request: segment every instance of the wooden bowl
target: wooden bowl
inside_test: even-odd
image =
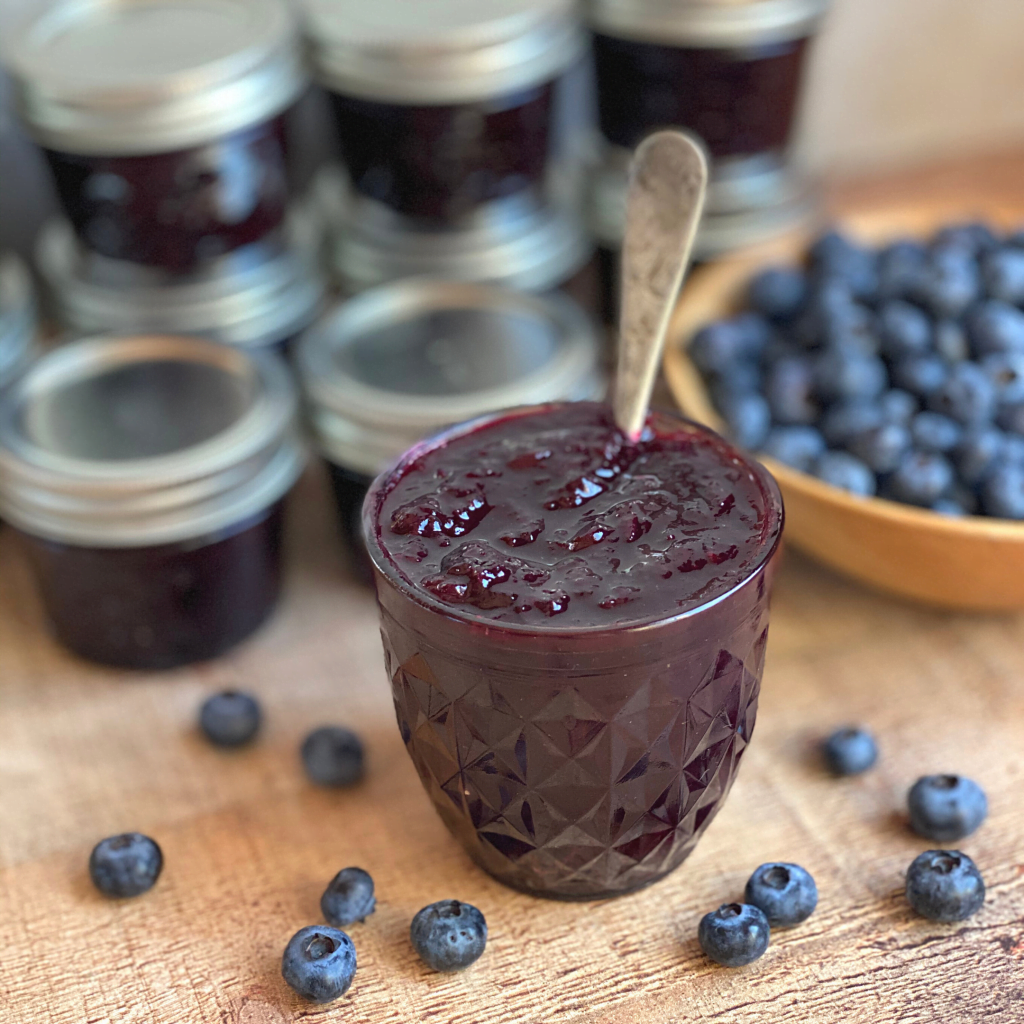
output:
[[[876,588],[919,601],[949,608],[976,610],[1007,610],[1024,608],[1024,523],[979,516],[955,518],[887,500],[854,496],[765,456],[761,459],[778,481],[786,504],[786,541],[825,564]],[[687,356],[687,346],[697,328],[736,311],[751,274],[768,263],[797,263],[808,245],[809,236],[794,236],[696,271],[688,281],[670,328],[663,367],[674,398],[685,415],[721,431],[723,424],[713,407],[700,375]],[[924,234],[938,225],[956,219],[956,211],[905,211],[863,215],[842,223],[853,235],[875,243],[904,234]]]

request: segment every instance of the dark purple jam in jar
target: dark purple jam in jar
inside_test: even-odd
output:
[[[17,529],[28,554],[54,634],[67,648],[90,660],[133,669],[163,669],[216,656],[253,632],[274,608],[280,587],[282,505],[305,460],[296,427],[297,400],[285,365],[271,354],[254,355],[197,339],[150,336],[83,340],[52,351],[35,363],[0,399],[0,515]]]
[[[307,87],[296,30],[284,0],[152,0],[144,4],[112,4],[97,0],[65,0],[42,12],[16,35],[9,60],[17,105],[28,130],[43,148],[53,173],[59,199],[83,249],[104,258],[177,277],[206,272],[226,258],[250,248],[279,249],[291,190],[289,161],[290,111]]]
[[[514,212],[545,204],[558,154],[558,111],[567,74],[579,62],[585,46],[569,0],[483,0],[475,5],[453,0],[423,0],[415,5],[397,0],[312,0],[307,9],[314,74],[331,95],[342,158],[357,197],[377,203],[394,214],[426,226],[453,227],[510,206]]]
[[[771,565],[783,524],[778,488],[764,469],[703,428],[654,412],[635,443],[618,432],[605,405],[578,403],[520,409],[465,425],[411,449],[395,469],[377,480],[364,508],[364,529],[375,568],[384,647],[401,733],[423,782],[444,822],[480,864],[506,885],[564,899],[618,895],[660,879],[686,857],[723,802],[753,729],[767,636]]]

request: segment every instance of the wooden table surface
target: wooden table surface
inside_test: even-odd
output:
[[[447,834],[420,788],[396,730],[371,596],[348,577],[321,477],[314,471],[300,485],[290,526],[289,575],[281,609],[256,638],[216,663],[155,676],[115,673],[74,660],[49,640],[25,564],[8,529],[0,533],[0,1021],[21,1024],[279,1024],[303,1019],[373,1024],[679,1024],[709,1020],[729,1024],[971,1024],[1024,1019],[1024,617],[972,617],[929,611],[869,592],[789,553],[779,577],[757,731],[731,796],[690,859],[666,881],[631,897],[591,904],[562,904],[511,893],[478,870]],[[904,869],[929,844],[908,832],[903,813],[905,791],[918,775],[936,771],[965,773],[990,794],[991,818],[961,845],[982,867],[990,893],[981,913],[957,926],[915,918],[901,894]],[[280,977],[280,951],[295,929],[318,921],[318,897],[331,875],[350,863],[368,868],[378,884],[378,911],[351,929],[360,965],[351,993],[331,1007],[317,1007],[294,998]],[[817,877],[820,909],[805,925],[775,935],[768,953],[752,967],[729,971],[707,962],[696,943],[700,915],[738,897],[752,868],[771,859],[798,860]],[[481,907],[491,928],[487,954],[463,975],[434,975],[420,964],[408,941],[408,922],[421,905],[450,896]],[[1024,208],[1024,157],[1009,158],[841,189],[831,195],[835,207],[930,192],[962,202],[965,191]],[[147,832],[163,846],[166,870],[153,891],[137,900],[109,902],[93,890],[85,866],[96,840],[126,829]],[[352,725],[368,743],[368,778],[352,792],[324,792],[305,782],[296,750],[306,731],[328,721]],[[266,728],[253,748],[229,754],[213,750],[195,733],[196,708],[207,694],[226,685],[252,689],[265,704]],[[845,722],[867,722],[883,748],[879,768],[860,779],[836,781],[823,774],[814,751],[821,734]]]

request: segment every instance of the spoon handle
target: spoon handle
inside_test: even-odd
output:
[[[643,427],[671,313],[689,260],[705,197],[708,173],[704,152],[691,137],[679,131],[660,131],[646,138],[637,149],[630,167],[625,231],[622,253],[622,276],[618,363],[613,402],[614,420],[621,431],[636,440]]]

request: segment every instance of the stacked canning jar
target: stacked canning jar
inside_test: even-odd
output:
[[[56,307],[67,326],[77,329],[153,330],[198,333],[242,345],[280,344],[312,319],[322,291],[307,248],[297,234],[291,158],[294,110],[308,83],[295,24],[283,0],[140,0],[127,4],[65,0],[23,25],[5,47],[16,103],[26,127],[44,151],[65,218],[44,230],[39,251],[40,266],[56,296]]]

